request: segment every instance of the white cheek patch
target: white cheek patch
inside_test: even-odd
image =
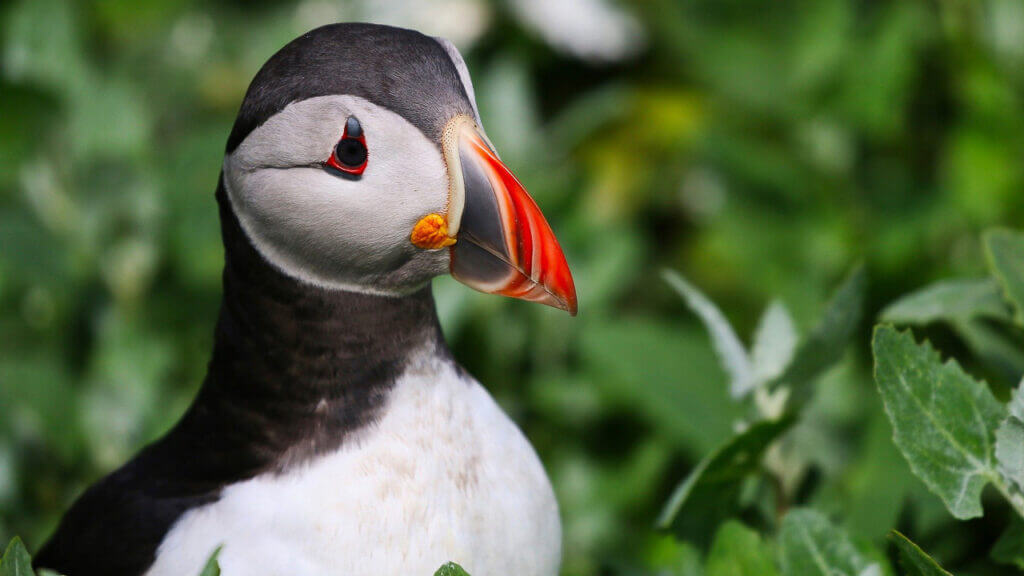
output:
[[[227,194],[245,232],[260,253],[285,273],[315,285],[382,294],[398,294],[416,290],[431,278],[448,270],[448,250],[425,251],[412,246],[409,235],[418,220],[431,212],[444,213],[448,199],[448,177],[440,150],[415,127],[394,113],[354,96],[324,96],[293,103],[252,132],[223,163]],[[348,116],[356,116],[365,131],[368,156],[367,168],[359,179],[344,178],[321,167],[340,138]]]

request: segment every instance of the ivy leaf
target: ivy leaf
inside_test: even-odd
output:
[[[942,364],[939,354],[927,342],[918,345],[908,332],[901,333],[889,326],[881,326],[876,329],[873,341],[875,376],[894,434],[894,440],[915,474],[943,501],[953,516],[961,520],[982,515],[980,499],[982,489],[989,481],[1000,481],[994,464],[994,433],[1005,411],[986,386],[967,375],[954,360]]]
[[[1019,489],[1024,489],[1024,381],[1014,392],[1011,399],[1007,406],[1009,414],[996,431],[996,440],[995,453],[1000,471],[1007,480],[1012,483]]]
[[[435,572],[434,576],[470,576],[459,564],[452,562],[448,562],[443,565]]]
[[[808,336],[801,343],[795,353],[793,360],[782,374],[769,383],[769,386],[788,385],[794,388],[791,397],[798,407],[806,402],[810,395],[807,388],[820,374],[839,360],[862,315],[864,296],[866,285],[866,274],[862,266],[858,266],[848,276],[832,297],[821,319]]]
[[[889,539],[897,548],[899,552],[900,565],[907,576],[952,576],[952,574],[943,569],[939,564],[919,547],[898,531],[892,530],[889,535]]]
[[[721,526],[716,535],[708,556],[704,576],[774,576],[778,574],[770,547],[762,541],[757,533],[736,520],[730,520]]]
[[[855,546],[846,532],[835,526],[821,513],[808,509],[796,509],[787,514],[782,523],[779,535],[779,555],[783,576],[858,576],[882,574],[881,566]]]
[[[210,556],[200,575],[201,576],[220,576],[221,570],[218,561],[218,557],[222,547],[218,546]]]
[[[15,537],[9,544],[0,560],[0,576],[35,576],[31,564],[31,558],[20,538]]]
[[[706,546],[716,527],[737,511],[739,507],[739,497],[743,481],[759,469],[763,454],[773,441],[792,426],[794,419],[791,415],[778,420],[757,422],[725,443],[701,461],[676,489],[665,506],[657,522],[659,528],[672,530],[684,540]]]
[[[1005,295],[1015,309],[1015,317],[1018,324],[1024,325],[1024,234],[1004,229],[998,229],[987,232],[984,237],[990,269],[1003,289]]]
[[[885,308],[880,316],[883,321],[901,324],[923,325],[939,321],[958,323],[977,318],[1011,321],[1012,312],[1002,297],[1000,285],[992,278],[984,279],[962,279],[941,281],[930,285],[902,297]]]
[[[791,315],[785,305],[780,301],[776,300],[771,303],[763,314],[756,329],[751,352],[751,358],[752,368],[756,382],[766,382],[780,375],[791,361],[796,348],[798,337]]]
[[[683,299],[704,324],[711,338],[715,350],[725,370],[730,376],[730,393],[735,398],[741,398],[752,390],[755,384],[752,370],[746,350],[726,318],[712,301],[679,274],[671,270],[663,270],[663,276],[666,281]]]

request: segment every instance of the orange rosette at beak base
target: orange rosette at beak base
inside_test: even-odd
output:
[[[436,213],[432,213],[420,219],[414,227],[410,239],[415,246],[422,249],[437,249],[446,247],[456,244],[456,239],[449,236],[448,231],[447,223],[444,217]]]

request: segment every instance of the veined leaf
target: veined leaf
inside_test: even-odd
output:
[[[739,506],[739,494],[744,480],[760,468],[763,454],[773,441],[792,426],[795,418],[788,416],[776,421],[762,421],[754,424],[745,431],[735,436],[705,458],[676,489],[661,513],[657,523],[659,528],[672,530],[683,539],[705,546],[718,525],[734,514]]]
[[[798,336],[791,316],[785,305],[781,301],[775,300],[767,307],[760,320],[753,341],[751,355],[752,368],[756,382],[766,382],[780,375],[792,359],[797,344]]]
[[[996,440],[995,453],[999,468],[1005,479],[1019,490],[1024,489],[1024,383],[1013,392],[1012,397],[1007,407],[1009,413],[996,432]]]
[[[19,537],[15,537],[8,545],[0,561],[0,576],[34,576],[30,556]]]
[[[452,562],[448,562],[443,565],[436,571],[434,576],[470,576],[459,564]]]
[[[730,376],[730,392],[734,398],[739,398],[748,393],[754,387],[754,378],[747,352],[728,321],[714,303],[679,274],[670,270],[664,270],[663,276],[667,283],[682,296],[685,302],[704,324],[709,333],[715,350],[724,368]]]
[[[1014,307],[1017,324],[1024,325],[1024,234],[1008,230],[992,230],[985,234],[984,239],[986,246],[990,269],[1002,287],[1006,297]]]
[[[808,336],[801,343],[797,349],[793,359],[782,374],[768,384],[773,386],[786,384],[794,388],[790,398],[798,406],[803,405],[809,397],[807,388],[822,372],[837,362],[842,356],[848,342],[859,322],[862,314],[864,295],[866,287],[866,275],[862,266],[858,266],[849,275],[832,297],[821,319]]]
[[[881,575],[883,570],[874,560],[855,546],[849,536],[844,531],[830,523],[827,518],[818,512],[808,509],[796,509],[787,514],[782,523],[779,536],[779,553],[783,576],[858,576],[874,574]]]
[[[897,548],[899,552],[900,564],[906,576],[953,576],[945,570],[932,558],[900,532],[894,530],[890,532],[889,539]]]
[[[967,375],[954,360],[943,364],[938,353],[927,343],[917,344],[908,332],[901,333],[889,326],[881,326],[876,329],[873,341],[876,380],[894,433],[894,440],[916,475],[921,478],[932,492],[939,496],[956,518],[963,519],[980,516],[982,512],[980,500],[981,491],[988,482],[999,479],[994,462],[994,433],[1005,411],[986,386]]]
[[[718,531],[709,553],[705,570],[705,576],[774,576],[778,574],[770,547],[760,539],[759,534],[737,521],[731,520],[722,525]]]
[[[1010,321],[1013,313],[1002,297],[1000,286],[993,278],[948,280],[937,282],[902,297],[885,308],[880,316],[883,321],[904,324],[922,325],[938,321],[960,322],[976,318],[985,318]]]

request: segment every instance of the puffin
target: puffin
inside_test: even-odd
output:
[[[197,576],[214,551],[225,576],[429,575],[451,560],[475,576],[556,576],[561,560],[561,531],[557,500],[539,457],[524,435],[481,385],[456,362],[444,341],[431,291],[431,279],[447,273],[475,290],[533,301],[576,314],[578,300],[565,256],[538,206],[501,160],[484,132],[466,64],[452,42],[408,29],[346,22],[317,28],[288,43],[262,66],[248,88],[228,139],[216,191],[224,250],[223,293],[207,374],[192,404],[171,431],[80,495],[36,557],[36,566],[71,576]]]

